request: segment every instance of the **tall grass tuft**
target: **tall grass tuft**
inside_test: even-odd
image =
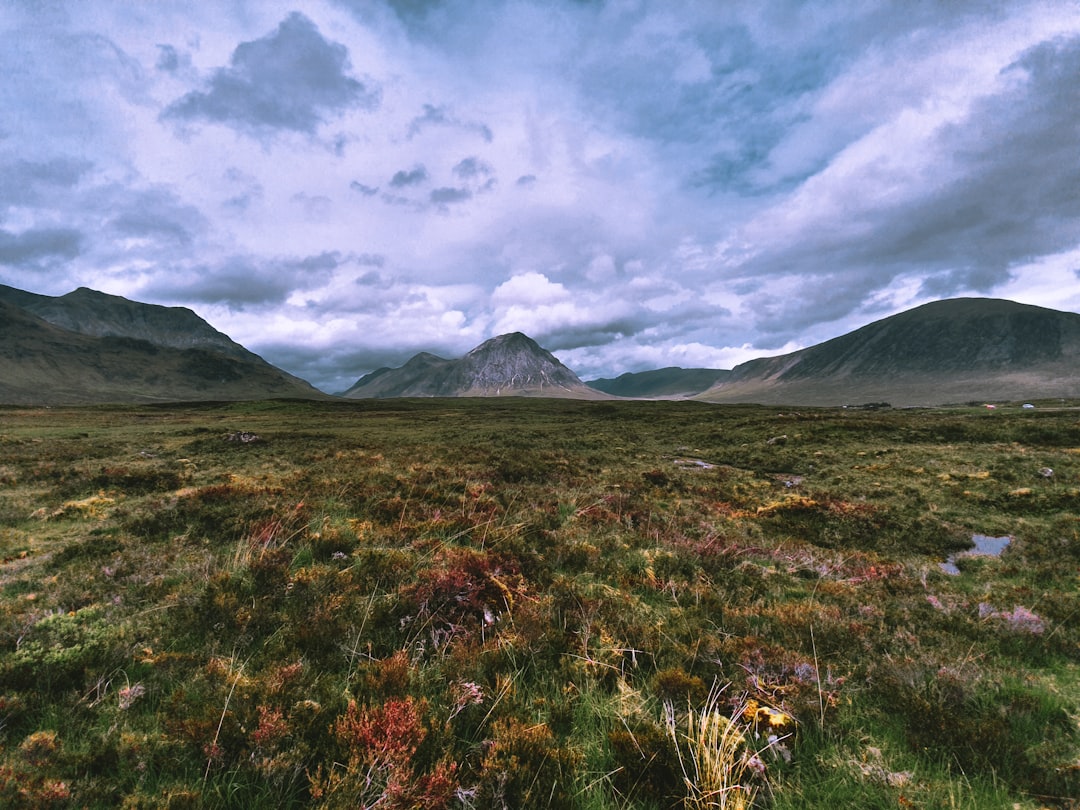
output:
[[[723,688],[713,687],[700,709],[689,708],[684,717],[679,717],[670,701],[664,701],[664,720],[667,731],[674,744],[687,793],[683,804],[688,810],[747,810],[752,807],[766,765],[751,745],[751,727],[745,718],[748,713],[748,702],[745,697],[735,701],[731,708],[731,718],[724,713]]]

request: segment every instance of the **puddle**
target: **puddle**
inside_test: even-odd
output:
[[[940,563],[941,568],[946,574],[957,575],[961,572],[955,563],[958,558],[976,556],[1000,556],[1004,550],[1008,547],[1012,540],[1011,536],[996,537],[979,534],[973,534],[972,539],[974,547],[965,551],[950,555],[945,562]]]
[[[713,469],[716,465],[697,459],[676,459],[674,462],[675,465],[681,467],[696,467],[702,469]]]

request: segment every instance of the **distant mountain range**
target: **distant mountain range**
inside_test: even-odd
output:
[[[326,396],[306,382],[275,367],[216,330],[188,309],[144,304],[82,288],[60,297],[43,296],[0,285],[0,402],[9,404],[50,405],[108,402],[138,402],[263,399],[288,397],[319,398]]]
[[[604,398],[605,394],[587,386],[568,368],[529,337],[518,331],[490,339],[457,360],[449,360],[427,353],[417,354],[399,369],[381,368],[361,378],[340,396],[349,398],[500,396],[527,396],[588,399]]]
[[[364,376],[340,395],[346,398],[523,396],[598,399],[621,397],[652,399],[691,398],[705,402],[821,406],[886,402],[897,406],[1080,397],[1080,315],[995,299],[961,298],[932,303],[883,319],[842,336],[793,353],[749,361],[730,370],[665,368],[586,382],[525,334],[517,332],[492,338],[459,359],[447,359],[420,352],[400,368],[381,368]],[[83,288],[55,298],[0,285],[0,403],[42,405],[122,401],[137,402],[329,397],[302,380],[276,368],[215,329],[188,309],[144,304]]]
[[[702,368],[685,369],[680,367],[667,367],[662,369],[640,372],[629,372],[612,379],[606,378],[587,380],[586,385],[612,395],[627,398],[687,398],[703,392],[715,384],[731,375],[732,371]]]

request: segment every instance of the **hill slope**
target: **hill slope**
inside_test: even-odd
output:
[[[490,339],[457,360],[448,360],[426,353],[417,354],[399,369],[383,368],[364,376],[342,395],[349,398],[498,396],[534,396],[568,398],[604,398],[604,394],[589,388],[569,369],[534,341],[519,331]]]
[[[5,287],[0,290],[0,402],[12,404],[55,405],[106,402],[143,402],[197,400],[240,400],[285,397],[319,398],[325,396],[305,382],[274,367],[216,330],[189,310],[145,305],[85,289],[54,299]],[[62,326],[34,313],[30,306],[56,319]],[[88,330],[88,335],[70,327]]]
[[[786,355],[749,361],[734,368],[731,375],[697,397],[708,402],[754,402],[775,404],[832,405],[885,401],[895,405],[931,405],[979,400],[1010,400],[1028,398],[1069,397],[1080,396],[1080,315],[996,299],[962,298],[930,303],[871,324],[835,339]]]
[[[688,397],[703,392],[722,379],[730,375],[730,371],[700,368],[686,369],[678,367],[667,367],[661,369],[639,372],[627,372],[615,378],[605,378],[590,380],[585,383],[595,389],[612,395],[630,398],[663,398]]]
[[[110,295],[83,287],[62,296],[55,297],[35,294],[0,284],[0,299],[16,305],[61,329],[93,337],[129,337],[147,341],[159,346],[182,349],[201,348],[248,359],[258,357],[213,327],[189,309],[140,303],[118,296]]]

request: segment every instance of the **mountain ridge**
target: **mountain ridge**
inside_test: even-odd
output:
[[[1080,397],[1080,316],[1076,314],[999,299],[971,297],[935,301],[884,318],[824,342],[784,355],[756,358],[729,370],[664,368],[585,383],[550,352],[519,331],[493,337],[455,360],[420,351],[399,368],[382,367],[363,376],[339,396],[346,398],[527,396],[588,399],[629,398],[688,398],[705,402],[821,406],[886,402],[899,406]],[[301,379],[278,369],[213,327],[188,308],[143,304],[83,287],[55,298],[0,285],[0,402],[15,404],[77,404],[114,401],[166,401],[330,397]]]
[[[142,304],[84,288],[56,299],[0,285],[0,402],[19,405],[74,405],[110,402],[149,402],[327,397],[304,381],[273,366],[214,329],[190,310]],[[34,308],[60,323],[35,313]]]
[[[156,345],[179,349],[205,348],[248,359],[257,356],[209,324],[188,308],[148,304],[82,287],[61,296],[49,296],[28,292],[0,284],[0,300],[6,300],[58,327],[79,334],[94,337],[133,337],[150,341]]]
[[[956,298],[928,303],[871,323],[843,335],[786,355],[754,359],[740,365],[695,399],[718,403],[756,402],[768,404],[839,405],[883,400],[898,405],[935,405],[980,400],[1074,397],[1080,394],[1080,315],[1001,299],[981,298]]]

